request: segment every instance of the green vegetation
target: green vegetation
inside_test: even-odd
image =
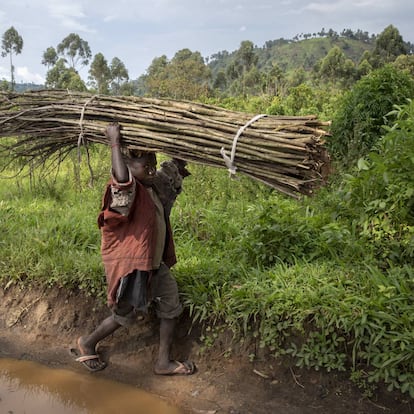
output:
[[[412,176],[414,160],[414,102],[409,101],[389,114],[394,120],[371,153],[346,175],[337,175],[331,183],[312,199],[292,200],[246,178],[230,179],[226,171],[191,165],[192,175],[186,179],[184,192],[178,199],[172,218],[177,244],[179,262],[174,269],[187,308],[194,321],[207,327],[203,337],[207,346],[213,342],[216,333],[223,327],[232,331],[236,338],[256,338],[258,345],[275,356],[292,355],[299,365],[316,369],[349,370],[356,381],[383,382],[414,397],[414,318],[412,298],[414,283],[414,182]],[[87,188],[87,169],[81,173],[82,187],[70,171],[77,168],[76,159],[66,162],[57,175],[39,177],[38,173],[1,182],[0,224],[2,231],[0,269],[2,285],[19,281],[29,288],[31,282],[81,289],[105,301],[105,286],[99,251],[99,236],[96,219],[109,161],[105,149],[97,148],[93,156],[97,180],[94,188]]]
[[[181,50],[169,61],[166,56],[155,58],[146,73],[137,80],[137,94],[159,97],[183,97],[187,99],[241,97],[268,95],[285,99],[290,96],[292,89],[303,84],[321,89],[330,90],[334,87],[348,88],[363,76],[388,63],[394,63],[398,57],[412,53],[412,45],[404,41],[396,28],[390,25],[379,36],[372,36],[360,31],[345,30],[340,34],[332,31],[308,34],[290,40],[286,39],[267,41],[263,47],[256,46],[249,40],[242,41],[239,48],[233,52],[223,51],[214,54],[204,63],[198,52],[192,52],[187,49]]]
[[[392,123],[394,119],[391,115],[384,119],[387,114],[393,109],[393,105],[398,105],[406,103],[406,98],[414,98],[414,78],[406,72],[397,69],[390,65],[386,65],[364,77],[343,97],[338,110],[333,120],[332,137],[328,143],[331,153],[345,165],[355,164],[355,160],[364,155],[373,148],[380,137],[384,123]]]
[[[140,84],[141,92],[155,96],[194,99],[249,113],[285,114],[296,115],[314,113],[322,119],[332,120],[332,136],[327,143],[332,153],[335,170],[328,185],[311,198],[292,200],[242,176],[231,180],[226,171],[193,165],[172,214],[179,261],[174,268],[186,308],[195,323],[202,323],[204,346],[210,346],[221,330],[229,329],[237,340],[252,340],[275,357],[288,354],[301,366],[315,369],[346,370],[355,382],[370,393],[379,381],[414,398],[414,177],[414,101],[413,70],[412,45],[403,42],[396,29],[390,26],[375,39],[362,32],[345,31],[339,35],[333,32],[304,35],[304,40],[292,42],[304,47],[303,67],[289,68],[281,61],[275,62],[275,51],[291,47],[291,42],[282,39],[267,43],[262,50],[245,41],[237,52],[218,54],[206,68],[198,52],[180,51],[170,62],[164,57],[156,58]],[[99,234],[96,222],[101,197],[109,169],[109,157],[106,148],[93,148],[91,159],[95,173],[94,188],[88,186],[88,167],[79,170],[76,156],[48,173],[26,169],[27,175],[0,180],[0,281],[4,286],[10,283],[36,283],[80,289],[105,301],[105,285],[99,250]],[[103,55],[96,55],[93,63],[92,81],[97,90],[112,93],[116,89],[131,93],[124,83],[128,74],[115,57],[109,67]],[[76,85],[77,80],[52,49],[43,57],[60,80]],[[322,39],[327,49],[318,56],[311,46]],[[2,174],[13,176],[20,169],[17,165]],[[350,52],[355,42],[362,48],[357,54]],[[285,62],[292,62],[294,57],[288,54]],[[338,47],[342,41],[349,48]]]

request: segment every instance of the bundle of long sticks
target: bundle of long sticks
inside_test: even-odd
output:
[[[3,140],[1,147],[15,158],[23,158],[27,161],[42,163],[53,156],[60,160],[70,152],[82,145],[93,143],[110,145],[104,131],[109,122],[119,122],[122,128],[123,144],[126,148],[158,152],[187,161],[211,166],[228,168],[231,174],[241,173],[266,184],[285,194],[296,197],[300,194],[310,194],[324,183],[329,166],[329,157],[324,146],[324,140],[329,122],[320,122],[316,116],[263,116],[228,110],[220,107],[192,102],[137,97],[96,95],[58,90],[43,90],[21,93],[1,92],[0,97],[0,137],[15,137],[16,139]]]

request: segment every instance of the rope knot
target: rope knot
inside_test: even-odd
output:
[[[237,142],[240,136],[246,128],[258,120],[268,115],[264,114],[258,114],[241,127],[239,129],[233,140],[233,143],[230,158],[226,153],[226,152],[223,146],[220,151],[223,158],[225,164],[230,174],[228,175],[231,177],[235,175],[237,168],[234,163],[236,152]]]

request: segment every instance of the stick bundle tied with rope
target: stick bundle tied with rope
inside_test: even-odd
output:
[[[316,116],[290,116],[254,115],[199,103],[136,97],[104,96],[56,90],[44,90],[21,93],[0,92],[0,137],[16,137],[13,141],[3,139],[2,150],[33,164],[41,164],[46,160],[55,159],[59,161],[81,145],[94,144],[109,144],[104,132],[106,125],[110,122],[117,121],[122,125],[123,143],[129,149],[158,152],[194,163],[228,169],[233,177],[236,172],[248,176],[293,197],[303,194],[311,194],[324,183],[329,167],[329,157],[323,143],[329,123],[318,120]]]

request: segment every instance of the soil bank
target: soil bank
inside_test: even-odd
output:
[[[196,363],[198,371],[192,376],[158,376],[153,374],[152,367],[158,351],[158,320],[152,317],[130,329],[121,328],[100,344],[99,351],[109,366],[103,371],[90,374],[133,385],[159,396],[187,413],[212,414],[312,414],[366,414],[389,413],[409,414],[414,412],[414,404],[408,395],[387,392],[381,385],[370,399],[363,395],[363,391],[350,382],[346,373],[331,373],[297,368],[288,358],[278,360],[257,349],[254,343],[241,345],[232,343],[231,336],[225,333],[207,350],[200,341],[200,329],[191,326],[185,315],[180,320],[173,348],[173,357],[177,359],[191,359]],[[0,357],[32,360],[48,366],[74,370],[85,370],[80,364],[75,362],[69,351],[76,343],[76,339],[94,328],[108,313],[106,306],[80,292],[64,289],[37,287],[23,288],[13,285],[6,288],[0,288]],[[256,356],[253,361],[248,357],[252,354]]]

